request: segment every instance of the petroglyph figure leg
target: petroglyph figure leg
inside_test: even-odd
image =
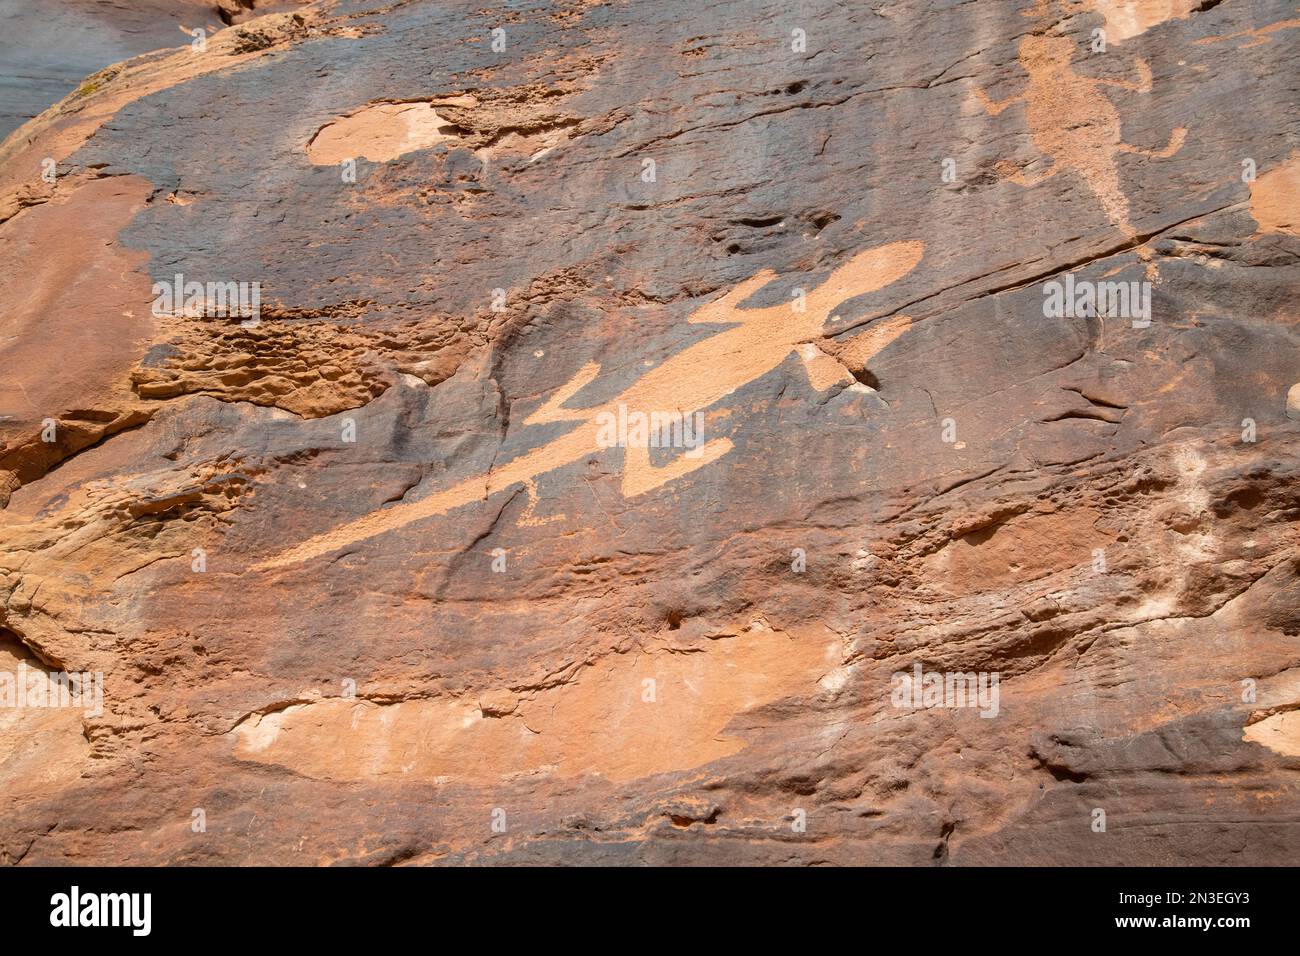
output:
[[[1126,197],[1122,190],[1116,165],[1112,162],[1083,168],[1078,170],[1101,205],[1107,217],[1126,239],[1136,235],[1136,231],[1129,220],[1129,205]]]
[[[804,343],[799,346],[798,352],[805,366],[810,385],[818,391],[824,391],[839,383],[862,390],[870,387],[859,382],[859,373],[866,369],[869,361],[911,326],[912,320],[907,316],[897,316],[877,323],[845,342],[824,339],[819,343]]]
[[[536,510],[542,500],[539,495],[536,480],[528,479],[523,482],[527,497],[527,505],[517,520],[520,525],[533,526],[539,526],[561,519],[564,515],[556,514],[546,518],[539,518],[535,516]]]
[[[684,453],[669,463],[659,467],[653,466],[650,461],[649,448],[645,446],[628,446],[625,451],[623,480],[621,490],[624,497],[633,498],[690,473],[715,461],[729,452],[734,446],[730,439],[721,438],[706,442],[695,457],[691,457]]]
[[[590,362],[583,366],[566,384],[562,386],[541,406],[525,419],[524,424],[535,424],[585,419],[590,413],[586,410],[570,410],[561,407],[599,375],[600,367],[598,363]]]
[[[1150,150],[1145,148],[1122,143],[1118,147],[1119,152],[1138,155],[1154,159],[1165,159],[1171,157],[1180,150],[1185,140],[1187,129],[1178,126],[1172,132],[1166,147],[1160,150]]]
[[[832,310],[850,299],[884,288],[911,272],[920,261],[924,253],[923,243],[903,241],[879,246],[851,258],[839,266],[815,289],[806,295],[806,309],[808,315],[817,319],[819,326],[826,317],[834,318],[831,314]]]

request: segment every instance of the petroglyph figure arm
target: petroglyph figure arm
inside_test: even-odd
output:
[[[589,362],[580,369],[575,375],[541,406],[525,419],[524,424],[535,424],[584,419],[591,413],[587,410],[572,410],[561,408],[564,404],[596,378],[600,370],[599,363]]]
[[[1099,85],[1112,87],[1145,94],[1150,92],[1152,88],[1152,76],[1150,68],[1146,60],[1140,58],[1135,61],[1139,77],[1139,82],[1135,83],[1120,80],[1106,79],[1100,79],[1096,81]]]
[[[740,322],[745,320],[746,314],[738,309],[739,304],[777,277],[772,269],[764,269],[739,284],[724,296],[705,305],[690,316],[688,322],[692,324]]]
[[[976,88],[974,92],[983,107],[990,115],[997,116],[1006,109],[1026,99],[1026,93],[1018,94],[1000,102],[991,101],[982,89]]]
[[[1145,148],[1122,143],[1118,147],[1118,151],[1125,153],[1140,155],[1155,159],[1163,159],[1171,157],[1182,147],[1187,132],[1186,128],[1179,127],[1172,130],[1170,139],[1165,148],[1158,150],[1150,150]]]
[[[816,317],[820,328],[821,321],[827,317],[834,319],[831,311],[853,298],[875,291],[893,283],[909,273],[922,259],[924,248],[923,243],[911,241],[889,243],[869,249],[850,258],[839,266],[815,289],[806,295],[806,307],[808,315]]]

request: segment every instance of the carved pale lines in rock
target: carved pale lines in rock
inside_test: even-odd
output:
[[[1163,149],[1151,150],[1122,143],[1119,113],[1101,89],[1105,86],[1143,94],[1151,91],[1151,72],[1145,60],[1136,60],[1139,82],[1090,78],[1072,67],[1075,43],[1067,37],[1027,35],[1019,43],[1019,62],[1029,77],[1025,91],[1001,101],[991,101],[983,90],[976,88],[976,97],[988,113],[995,116],[1012,106],[1024,102],[1026,121],[1036,147],[1052,164],[1044,171],[1028,175],[1003,162],[998,168],[1008,180],[1030,189],[1068,169],[1084,180],[1109,219],[1127,240],[1137,237],[1137,231],[1130,221],[1130,207],[1119,181],[1118,156],[1126,152],[1154,159],[1169,158],[1181,148],[1188,130],[1177,126]],[[1142,245],[1137,253],[1148,265],[1149,278],[1156,278],[1150,251]]]
[[[602,451],[597,438],[601,414],[615,414],[619,408],[707,410],[743,386],[777,368],[793,350],[821,338],[834,308],[847,300],[886,287],[911,272],[925,253],[920,241],[901,241],[870,248],[846,260],[819,286],[806,295],[804,312],[793,311],[788,302],[746,309],[741,304],[777,277],[771,270],[761,271],[689,317],[691,324],[723,324],[731,326],[692,345],[646,373],[616,397],[597,407],[576,409],[563,407],[599,376],[599,366],[590,362],[526,419],[524,425],[564,422],[578,423],[576,429],[493,468],[415,501],[377,511],[307,540],[254,566],[259,570],[295,564],[484,499]],[[650,462],[648,447],[627,447],[623,468],[622,492],[631,499],[715,462],[733,449],[730,438],[707,440],[696,458],[682,456],[658,468]],[[852,349],[855,361],[864,363],[909,327],[910,319],[898,315],[860,335],[865,345]],[[828,381],[821,355],[808,364],[810,379],[815,385]]]

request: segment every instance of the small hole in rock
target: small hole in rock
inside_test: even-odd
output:
[[[810,215],[809,220],[813,227],[819,231],[823,230],[829,225],[839,220],[842,216],[828,212],[818,212]]]
[[[869,370],[865,368],[852,370],[853,377],[860,383],[874,390],[880,391],[880,383],[877,377]]]

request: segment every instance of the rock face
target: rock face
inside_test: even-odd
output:
[[[560,2],[481,9],[443,2],[324,1],[307,4],[197,4],[217,26],[200,52],[187,43],[106,67],[0,146],[0,794],[0,859],[10,863],[1279,864],[1300,855],[1300,362],[1296,329],[1300,266],[1299,23],[1292,4],[1025,0],[1005,3]],[[172,32],[191,4],[98,12],[115,29]],[[6,17],[70,17],[89,4],[62,0]],[[69,672],[84,695],[53,708]]]
[[[37,3],[32,0],[0,0],[0,60],[6,68],[0,79],[0,139],[65,95],[96,81],[92,75],[118,61],[159,49],[193,44],[195,38],[209,36],[226,25],[241,22],[259,11],[268,12],[294,9],[308,0],[125,0],[57,0]]]

